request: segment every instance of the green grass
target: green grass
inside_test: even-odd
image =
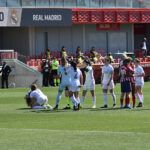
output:
[[[27,109],[25,102],[23,98],[26,93],[29,90],[24,88],[8,89],[9,90],[3,89],[0,90],[0,150],[68,150],[118,150],[116,149],[125,150],[130,150],[128,149],[137,150],[149,150],[150,148],[150,100],[149,89],[150,83],[146,82],[143,90],[145,96],[144,107],[139,109],[125,110],[127,109],[111,109],[112,105],[111,97],[109,97],[109,109],[104,110],[99,107],[103,105],[103,99],[101,86],[99,85],[96,86],[97,105],[97,109],[92,109],[90,108],[92,105],[90,93],[89,92],[86,98],[84,108],[78,112],[75,112],[71,110],[65,110],[65,111],[61,109],[65,106],[67,101],[63,95],[60,105],[60,109],[57,111],[49,112],[51,111],[38,111]],[[57,93],[57,87],[55,88],[42,88],[43,92],[48,95],[49,103],[54,106],[55,102],[55,98]],[[115,90],[117,97],[118,102],[117,103],[119,108],[119,98],[120,88],[119,83]]]

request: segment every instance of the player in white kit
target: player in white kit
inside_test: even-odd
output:
[[[63,91],[67,88],[69,89],[71,82],[71,77],[69,73],[70,66],[65,58],[62,58],[61,61],[62,64],[59,66],[58,70],[58,74],[61,79],[60,85],[59,86],[58,93],[56,99],[56,101],[54,109],[58,109],[59,102],[60,102]]]
[[[74,104],[74,110],[79,110],[80,106],[80,101],[79,94],[80,88],[83,84],[83,78],[81,70],[78,68],[77,67],[77,63],[73,61],[71,62],[71,66],[69,70],[69,73],[71,77],[71,84],[69,89],[70,93],[70,97]]]
[[[135,67],[135,94],[137,99],[138,97],[139,101],[139,105],[138,103],[137,107],[142,107],[143,105],[143,101],[144,99],[142,91],[142,87],[144,86],[144,77],[145,73],[141,65],[140,64],[140,60],[139,59],[135,59],[134,61]]]
[[[85,59],[83,63],[85,76],[85,82],[83,86],[83,89],[81,101],[81,106],[83,106],[84,101],[87,91],[90,90],[92,97],[92,104],[93,102],[92,108],[96,108],[96,103],[95,88],[95,81],[93,73],[93,68],[92,68],[90,60]]]
[[[48,103],[48,99],[46,95],[39,89],[38,89],[36,84],[32,84],[31,86],[31,90],[28,95],[29,97],[28,98],[30,98],[30,105],[32,109],[44,109],[47,108],[45,109],[50,108],[52,111],[52,105],[51,107]],[[27,96],[25,97],[27,98]]]
[[[101,80],[103,92],[104,100],[104,106],[100,108],[107,108],[108,106],[108,93],[107,95],[108,90],[108,88],[113,99],[113,107],[117,106],[116,105],[116,95],[114,93],[114,80],[113,82],[114,69],[110,63],[111,63],[109,58],[106,57],[104,60],[104,66],[102,68],[102,75]]]

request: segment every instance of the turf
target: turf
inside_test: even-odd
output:
[[[3,150],[52,150],[50,149],[59,150],[111,150],[109,149],[116,150],[118,149],[123,150],[130,150],[128,149],[137,150],[150,150],[150,102],[149,90],[150,82],[146,82],[143,90],[145,97],[144,103],[144,107],[130,110],[124,109],[119,109],[119,105],[120,87],[118,83],[115,90],[117,96],[117,100],[118,100],[116,109],[112,109],[112,101],[110,96],[109,99],[109,109],[102,109],[99,107],[103,105],[102,89],[100,85],[96,86],[97,105],[97,109],[91,109],[92,104],[89,92],[85,101],[84,108],[77,112],[70,110],[61,110],[67,104],[67,100],[63,95],[58,111],[53,111],[53,112],[44,110],[40,111],[31,110],[27,108],[25,102],[23,98],[29,88],[3,89],[0,90],[0,149]],[[51,87],[47,88],[42,88],[43,92],[48,95],[49,103],[54,106],[55,102],[55,98],[57,93],[57,87]]]

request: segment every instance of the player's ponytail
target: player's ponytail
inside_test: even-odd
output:
[[[74,60],[73,62],[72,60],[71,65],[74,69],[74,71],[77,71],[77,64]]]

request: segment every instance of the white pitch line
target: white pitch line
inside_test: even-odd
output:
[[[123,132],[119,131],[101,131],[91,130],[93,131],[85,130],[57,130],[43,129],[31,129],[17,128],[19,129],[15,128],[11,128],[13,129],[7,128],[0,128],[0,130],[16,130],[31,131],[42,131],[57,132],[71,132],[78,133],[76,132],[85,133],[99,133],[114,134],[134,134],[132,135],[137,134],[141,134],[150,135],[150,133],[140,132],[125,132],[121,131]]]

